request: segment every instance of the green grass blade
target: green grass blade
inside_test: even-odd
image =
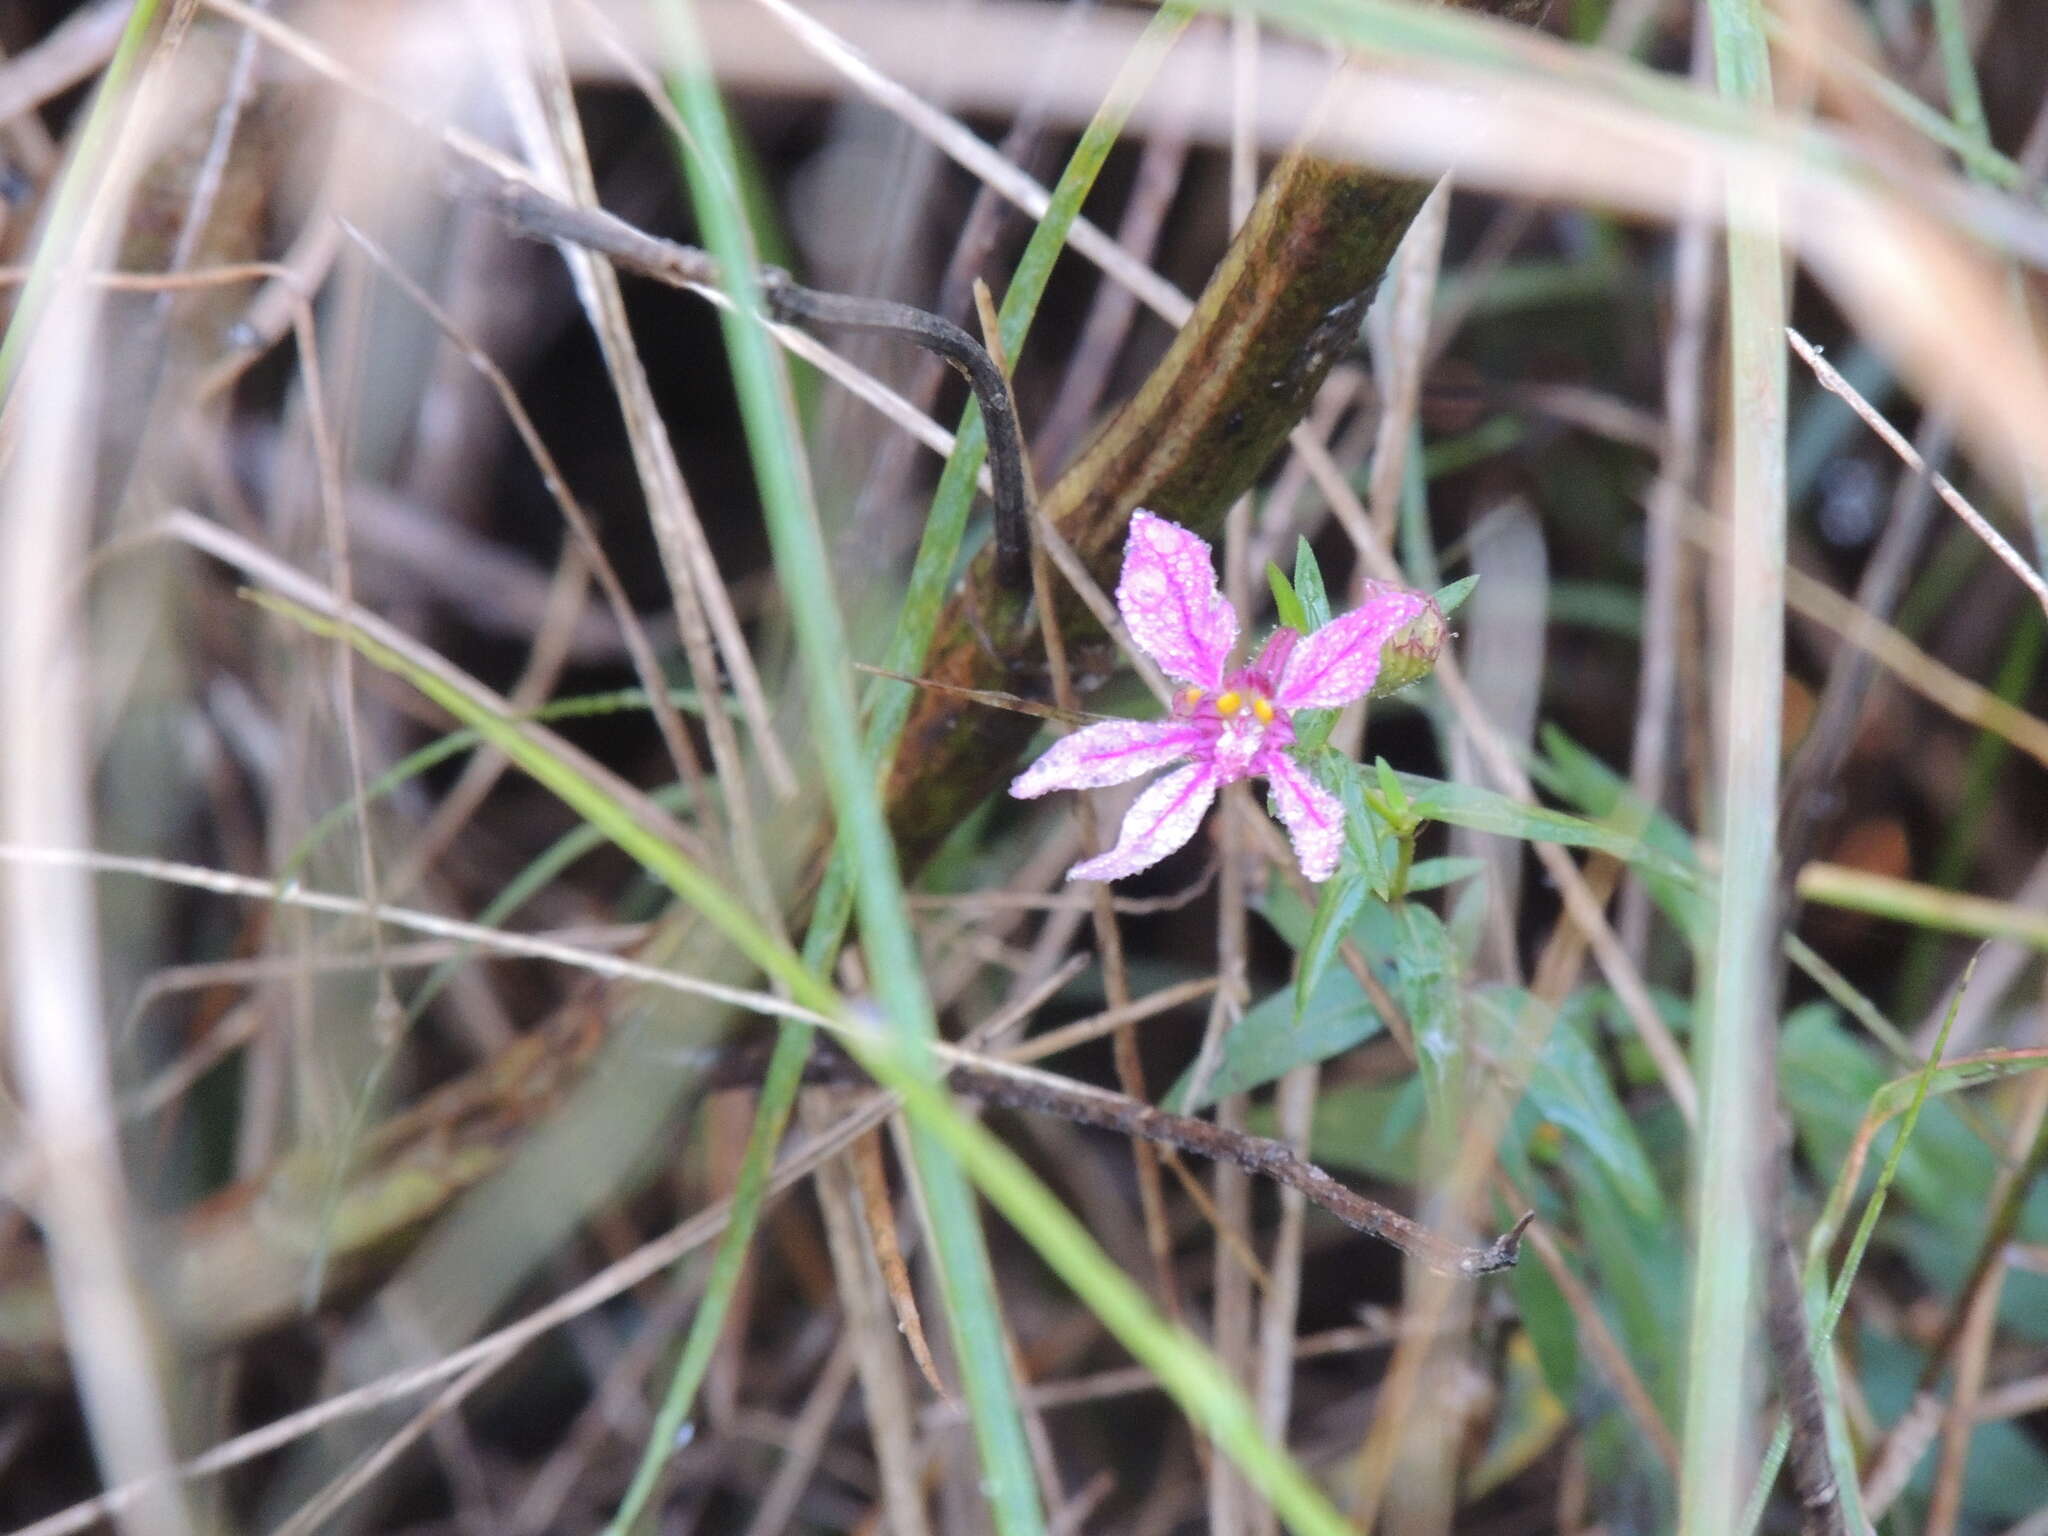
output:
[[[1729,640],[1717,687],[1725,701],[1716,766],[1721,867],[1714,882],[1711,930],[1699,973],[1695,1050],[1702,1114],[1693,1152],[1692,1280],[1680,1497],[1680,1531],[1692,1536],[1723,1532],[1747,1485],[1757,1415],[1759,1215],[1753,1206],[1765,1136],[1755,1085],[1766,1079],[1767,1019],[1775,1016],[1775,874],[1782,685],[1787,412],[1784,282],[1777,202],[1771,189],[1738,180],[1727,189],[1728,343],[1732,451],[1730,539]],[[1716,75],[1724,101],[1743,112],[1766,112],[1771,98],[1770,61],[1760,0],[1709,0]]]
[[[851,862],[852,890],[876,995],[905,1065],[914,1074],[931,1070],[924,1048],[937,1030],[905,904],[895,850],[862,741],[847,660],[850,647],[813,501],[786,371],[762,324],[756,253],[735,195],[737,177],[729,127],[688,0],[666,0],[655,7],[670,60],[671,88],[690,136],[682,160],[707,246],[716,258],[737,313],[721,321],[777,572],[807,676],[813,728],[842,842]],[[923,1126],[912,1123],[913,1160],[927,1200],[932,1250],[997,1528],[1005,1536],[1033,1536],[1045,1526],[1010,1364],[998,1295],[971,1186],[947,1146]],[[657,1440],[648,1455],[665,1457],[669,1447]]]
[[[2048,916],[2017,904],[1940,888],[1928,884],[1827,863],[1813,863],[1801,870],[1797,890],[1803,899],[1850,911],[1862,912],[1927,929],[2020,943],[2048,951]]]
[[[38,232],[34,258],[0,346],[0,402],[7,399],[55,283],[68,266],[77,263],[79,238],[94,211],[93,199],[111,187],[104,177],[118,110],[127,102],[129,83],[150,44],[160,6],[159,0],[143,0],[135,5],[123,27],[57,185],[43,229]]]
[[[496,713],[459,685],[336,619],[269,593],[249,592],[249,600],[320,638],[342,637],[373,666],[400,677],[503,754],[713,925],[738,951],[802,1006],[827,1014],[841,1006],[836,991],[807,968],[785,942],[766,932],[724,886],[672,843],[640,823],[633,813],[549,744],[548,737],[522,722]]]
[[[637,1481],[648,1485],[701,1382],[702,1365],[724,1321],[731,1292],[721,1278],[738,1273],[738,1258],[751,1242],[770,1155],[788,1118],[813,1037],[809,1026],[792,1022],[782,1027],[758,1103],[756,1124],[735,1190],[733,1219],[721,1239],[709,1288],[695,1316],[671,1393]],[[963,541],[985,445],[977,406],[970,405],[929,514],[884,667],[902,673],[914,669],[927,651]],[[1067,235],[1121,128],[1136,89],[1113,97],[1082,137],[1006,290],[999,324],[1008,356],[1017,355]],[[835,847],[804,944],[804,962],[821,974],[830,966],[852,911],[854,892],[845,842]],[[879,679],[874,689],[865,749],[877,775],[887,770],[914,692],[907,684]],[[1185,21],[1184,11],[1178,18],[1155,18],[1142,51],[1155,56]],[[630,1494],[622,1514],[638,1502]]]
[[[1885,1159],[1831,1291],[1826,1288],[1826,1259],[1854,1191],[1861,1161],[1854,1161],[1840,1173],[1828,1203],[1809,1234],[1804,1285],[1811,1296],[1827,1293],[1813,1321],[1813,1350],[1825,1384],[1833,1381],[1831,1343],[1843,1309],[1924,1104],[1933,1091],[1953,1091],[1984,1079],[1964,1076],[1942,1067],[1943,1050],[1978,961],[1974,955],[1953,996],[1928,1059],[1922,1070],[1886,1084],[1872,1097],[1863,1126],[1872,1135],[1880,1124],[1903,1111],[1902,1125]],[[1756,1530],[1789,1446],[1789,1427],[1782,1415],[1735,1533],[1745,1536]],[[1868,1529],[1859,1504],[1859,1474],[1852,1457],[1835,1468],[1847,1515],[1855,1520],[1850,1529]],[[1848,1443],[1838,1393],[1830,1393],[1830,1448],[1839,1454]]]
[[[703,1296],[634,1477],[607,1532],[609,1536],[621,1536],[635,1525],[651,1498],[687,1420],[723,1329],[722,1325],[742,1275],[752,1233],[757,1226],[769,1174],[801,1081],[813,1033],[810,1026],[791,1022],[784,1025],[760,1091],[760,1102],[733,1195],[727,1235],[742,1230],[747,1236],[737,1241],[719,1241]]]

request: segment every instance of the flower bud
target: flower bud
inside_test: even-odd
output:
[[[1425,598],[1422,610],[1386,641],[1382,648],[1380,668],[1370,696],[1381,697],[1403,690],[1425,677],[1432,671],[1449,634],[1446,618],[1434,598]],[[1405,590],[1391,583],[1369,580],[1364,583],[1364,603],[1369,603],[1377,596]]]

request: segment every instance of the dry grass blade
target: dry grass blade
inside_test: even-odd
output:
[[[1368,506],[1378,543],[1392,547],[1415,411],[1428,358],[1430,326],[1454,186],[1447,177],[1435,186],[1411,227],[1392,277],[1375,376],[1381,402],[1372,454]]]
[[[886,1293],[901,1332],[922,1375],[935,1394],[944,1399],[952,1398],[932,1355],[901,1244],[879,1134],[871,1134],[854,1143],[848,1155],[854,1173],[862,1217],[874,1257],[878,1263]]]
[[[566,941],[519,934],[387,904],[374,906],[363,898],[309,890],[299,886],[163,860],[36,845],[0,844],[0,864],[124,874],[229,896],[374,921],[504,955],[555,961],[616,979],[629,980],[708,998],[767,1016],[823,1023],[823,1015],[774,995],[701,980],[665,968],[622,959]]]
[[[1953,1536],[1963,1515],[1966,1466],[1994,1338],[2007,1266],[1989,1256],[2008,1242],[2026,1186],[2040,1171],[2048,1143],[2043,1138],[2043,1126],[2048,1123],[2048,1073],[2029,1076],[2005,1149],[2006,1164],[1992,1193],[1993,1218],[1985,1245],[1950,1327],[1955,1339],[1955,1382],[1944,1420],[1926,1528],[1929,1536]]]
[[[504,1357],[671,1267],[677,1259],[716,1238],[730,1216],[729,1203],[718,1202],[516,1322],[425,1365],[392,1374],[245,1433],[179,1465],[173,1475],[182,1481],[214,1476],[285,1447],[328,1426],[374,1412]],[[823,1132],[813,1134],[785,1153],[770,1181],[769,1194],[779,1194],[811,1172],[821,1162],[883,1122],[896,1108],[890,1096],[876,1095]],[[13,1536],[66,1536],[132,1508],[161,1492],[164,1478],[126,1483],[16,1532]]]
[[[679,772],[687,773],[694,756],[675,705],[669,699],[666,679],[652,645],[585,509],[571,491],[553,456],[509,380],[493,360],[462,332],[445,310],[394,264],[382,249],[344,221],[344,231],[406,297],[423,311],[487,382],[545,482],[605,595],[651,708]],[[397,882],[401,890],[412,881]]]
[[[268,590],[322,615],[346,616],[349,626],[476,700],[493,713],[509,719],[512,713],[504,701],[396,628],[372,614],[339,606],[329,591],[283,561],[231,531],[181,508],[165,514],[158,527],[162,535],[214,556]],[[550,749],[614,793],[647,827],[697,856],[703,854],[701,839],[619,777],[567,743],[556,740]],[[520,729],[534,732],[540,728],[526,723]]]
[[[1797,330],[1788,328],[1786,334],[1793,350],[1812,371],[1823,387],[1843,399],[1907,466],[1917,474],[1927,475],[1940,498],[2032,593],[2048,615],[2048,584],[1943,474],[1932,473],[1919,453]]]
[[[6,623],[0,626],[0,726],[10,743],[0,775],[0,838],[89,844],[94,836],[91,639],[75,588],[93,523],[90,474],[97,418],[90,374],[101,345],[101,298],[68,276],[98,265],[114,240],[175,78],[150,29],[153,6],[129,14],[81,148],[52,200],[36,269],[11,318],[0,363],[0,573]],[[154,1536],[179,1536],[195,1527],[182,1493],[161,1477],[174,1458],[171,1405],[157,1344],[157,1324],[131,1231],[131,1191],[122,1161],[106,1037],[97,906],[88,874],[74,867],[14,864],[0,883],[0,937],[5,937],[8,1032],[23,1131],[41,1173],[39,1211],[84,1414],[98,1455],[112,1478],[145,1478],[152,1489],[136,1510],[134,1526]]]
[[[986,707],[1008,710],[1069,725],[1081,725],[1112,718],[1057,704],[1049,704],[1013,693],[990,690],[964,688],[931,679],[918,677],[863,663],[856,663],[856,670],[869,675],[887,678],[914,686],[944,692]]]
[[[819,1375],[792,1428],[783,1461],[762,1497],[744,1536],[779,1536],[790,1524],[806,1486],[814,1473],[855,1372],[855,1352],[843,1334]]]

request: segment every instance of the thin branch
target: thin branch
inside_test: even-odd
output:
[[[1166,1112],[1120,1094],[1024,1068],[956,1067],[949,1078],[951,1089],[991,1104],[1049,1114],[1150,1141],[1239,1168],[1296,1190],[1351,1228],[1389,1243],[1436,1273],[1471,1278],[1496,1273],[1515,1265],[1522,1236],[1535,1213],[1527,1213],[1495,1241],[1477,1248],[1454,1243],[1389,1208],[1349,1189],[1279,1141],[1225,1128],[1208,1121]]]
[[[1930,473],[1927,464],[1914,447],[1795,329],[1787,326],[1786,334],[1794,351],[1813,372],[1820,385],[1841,398],[1914,472],[1927,475],[1936,493],[2009,569],[2029,588],[2048,615],[2048,583],[1942,474]]]
[[[1014,402],[1006,376],[982,344],[945,317],[895,301],[817,291],[798,284],[787,272],[769,267],[761,279],[769,317],[885,335],[912,342],[951,365],[966,378],[980,406],[988,432],[999,577],[1005,585],[1021,590],[1028,586],[1029,523],[1026,515],[1024,452]],[[498,216],[511,233],[530,240],[571,243],[665,284],[698,290],[718,288],[716,262],[704,251],[650,235],[600,208],[579,209],[479,162],[450,159],[451,174],[465,194]]]

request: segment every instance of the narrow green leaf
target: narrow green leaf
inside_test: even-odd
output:
[[[1329,761],[1338,765],[1339,780],[1336,787],[1345,808],[1345,868],[1356,868],[1362,873],[1373,894],[1383,903],[1392,899],[1393,865],[1387,846],[1387,836],[1383,823],[1366,798],[1360,776],[1351,770],[1357,766],[1330,754]]]
[[[1567,1144],[1559,1161],[1590,1264],[1618,1326],[1626,1352],[1668,1420],[1676,1413],[1682,1381],[1681,1358],[1686,1302],[1686,1242],[1675,1213],[1650,1221],[1631,1210],[1601,1166],[1576,1142]]]
[[[1682,863],[1635,835],[1543,806],[1525,805],[1481,786],[1448,782],[1410,773],[1396,775],[1418,817],[1512,838],[1594,849],[1683,885],[1690,885],[1695,876]]]
[[[1468,969],[1475,963],[1484,939],[1492,897],[1490,880],[1480,879],[1466,884],[1454,893],[1445,921],[1452,948],[1462,968]]]
[[[1306,709],[1297,712],[1293,717],[1298,756],[1319,752],[1326,745],[1342,712],[1335,709]]]
[[[1439,889],[1470,878],[1485,871],[1485,863],[1481,859],[1463,856],[1444,856],[1418,861],[1411,867],[1407,884],[1407,894],[1411,896]]]
[[[1268,562],[1266,568],[1267,579],[1275,602],[1278,619],[1282,626],[1305,632],[1308,622],[1301,600],[1292,584],[1276,564]]]
[[[1219,1063],[1202,1098],[1189,1103],[1185,1096],[1194,1071],[1191,1066],[1161,1100],[1164,1107],[1179,1113],[1197,1113],[1224,1097],[1266,1086],[1296,1067],[1329,1060],[1380,1033],[1384,1023],[1348,969],[1329,970],[1298,1014],[1292,987],[1277,989],[1251,1008],[1224,1037]]]
[[[1409,798],[1391,766],[1383,756],[1377,756],[1374,761],[1373,768],[1380,793],[1392,815],[1398,819],[1406,816],[1411,808]]]
[[[124,125],[121,119],[132,103],[131,80],[158,35],[159,0],[141,0],[126,17],[82,121],[78,123],[54,189],[47,201],[27,280],[18,293],[0,345],[0,400],[11,399],[16,379],[60,273],[82,259],[77,244],[96,198],[118,183],[105,174],[108,158],[117,148],[115,137]]]
[[[1532,1262],[1516,1265],[1509,1282],[1519,1312],[1550,1390],[1562,1401],[1570,1405],[1576,1393],[1579,1360],[1577,1323],[1563,1294],[1545,1264]]]
[[[1663,1219],[1666,1205],[1651,1164],[1609,1080],[1605,1066],[1576,1018],[1561,1016],[1551,1021],[1528,1081],[1526,1100],[1541,1117],[1581,1144],[1602,1167],[1633,1212],[1649,1222]],[[1468,999],[1467,1015],[1477,1035],[1498,1057],[1526,1032],[1526,1021],[1517,1015],[1542,1005],[1521,989],[1491,987],[1476,989]]]
[[[1419,904],[1405,903],[1396,910],[1402,937],[1396,953],[1396,996],[1410,1022],[1434,1132],[1447,1133],[1458,1117],[1464,1068],[1466,1039],[1462,1004],[1461,967],[1447,929],[1434,912]]]
[[[1660,863],[1641,862],[1636,866],[1653,901],[1690,942],[1697,944],[1706,930],[1706,898],[1698,887],[1697,862],[1691,839],[1670,815],[1644,806],[1633,797],[1624,778],[1554,725],[1545,725],[1540,733],[1546,756],[1533,765],[1533,774],[1543,787],[1596,820],[1625,835],[1633,835],[1664,858]]]
[[[1330,623],[1332,613],[1325,583],[1313,550],[1305,537],[1298,540],[1293,586],[1300,599],[1305,621],[1296,626],[1305,635]]]
[[[1479,574],[1474,573],[1444,587],[1435,594],[1435,600],[1447,619],[1468,599],[1480,580]]]
[[[1313,997],[1368,894],[1367,880],[1360,870],[1346,868],[1323,885],[1306,944],[1299,952],[1294,990],[1294,1022],[1298,1028]]]
[[[1419,1176],[1421,1136],[1426,1109],[1425,1093],[1419,1075],[1391,1084],[1345,1084],[1325,1091],[1318,1099],[1312,1120],[1310,1153],[1318,1163],[1351,1169],[1397,1185],[1413,1184]]]
[[[688,135],[677,147],[697,220],[734,309],[720,320],[777,577],[803,666],[815,745],[851,874],[851,899],[860,919],[869,975],[898,1060],[914,1078],[930,1072],[927,1044],[937,1033],[936,1018],[904,900],[901,871],[863,739],[850,671],[850,643],[815,505],[785,363],[763,327],[757,252],[736,193],[740,175],[730,127],[690,0],[660,0],[653,8],[666,53],[670,88]],[[1039,1536],[1045,1519],[1017,1395],[995,1279],[973,1190],[947,1139],[928,1121],[911,1124],[911,1158],[923,1191],[926,1224],[995,1525],[1002,1536]],[[631,1530],[669,1455],[696,1385],[691,1373],[716,1320],[698,1327],[644,1450],[640,1468],[613,1524],[616,1532]],[[756,1117],[757,1147],[778,1129],[768,1121],[787,1111],[792,1085]],[[786,1031],[778,1048],[778,1067],[799,1067],[807,1039]],[[737,1264],[742,1233],[725,1242],[717,1260]]]
[[[1573,1423],[1564,1401],[1552,1390],[1532,1336],[1526,1329],[1521,1336],[1510,1332],[1499,1369],[1501,1377],[1493,1410],[1494,1421],[1485,1447],[1465,1474],[1459,1490],[1467,1501],[1481,1500],[1510,1483],[1550,1450]],[[1546,1274],[1542,1265],[1532,1264],[1516,1268]]]

